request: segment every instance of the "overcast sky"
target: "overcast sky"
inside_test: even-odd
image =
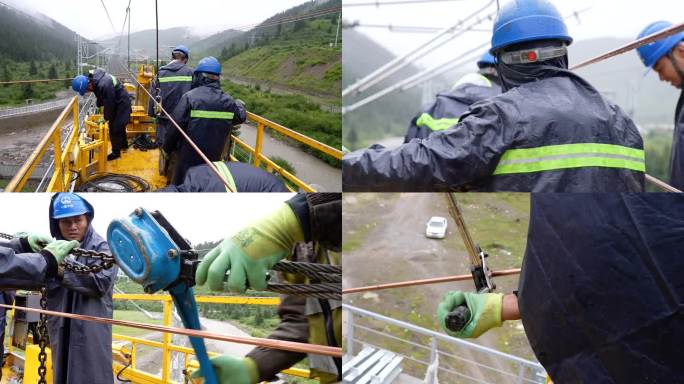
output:
[[[245,193],[241,194],[209,193],[204,194],[140,193],[115,194],[110,193],[81,194],[94,206],[95,214],[93,224],[97,232],[104,237],[110,221],[115,218],[126,217],[139,206],[149,210],[159,210],[179,232],[183,236],[191,240],[195,244],[205,241],[216,241],[224,238],[277,208],[285,201],[295,195],[288,193]],[[12,234],[21,231],[31,231],[49,234],[48,210],[51,194],[47,193],[33,194],[18,194],[0,194],[0,211],[2,215],[0,222],[0,232]]]
[[[305,2],[305,0],[206,0],[195,2],[184,0],[158,0],[159,28],[164,29],[182,26],[188,26],[198,33],[204,35],[235,27],[258,23],[278,13]],[[114,32],[100,0],[72,0],[66,1],[44,0],[3,0],[1,1],[17,7],[39,11],[89,39],[97,39],[104,36],[111,36]],[[136,31],[155,28],[155,0],[131,0],[131,31]],[[118,34],[121,32],[129,0],[103,0]]]
[[[553,2],[563,16],[570,15],[574,12],[590,8],[579,15],[579,20],[570,17],[566,22],[571,36],[576,40],[580,40],[601,37],[613,37],[634,38],[647,24],[660,19],[681,22],[684,17],[684,0],[674,0],[622,1],[618,0],[554,0]],[[466,17],[487,4],[491,0],[460,0],[429,3],[355,7],[347,5],[354,3],[367,2],[369,0],[344,0],[343,17],[348,22],[357,21],[362,24],[392,24],[398,26],[445,27],[456,24],[460,18]],[[440,63],[452,57],[455,53],[462,52],[490,40],[493,20],[485,20],[476,27],[487,30],[482,32],[466,32],[419,62],[424,65]],[[391,32],[386,29],[356,28],[397,55],[405,53],[429,39],[431,35],[423,33],[405,33]],[[496,0],[481,15],[496,11]],[[507,0],[500,0],[501,5],[505,4]]]

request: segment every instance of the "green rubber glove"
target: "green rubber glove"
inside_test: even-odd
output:
[[[75,248],[79,246],[79,242],[75,240],[68,241],[66,240],[57,240],[50,243],[42,249],[49,252],[56,259],[58,264],[61,264],[68,254]]]
[[[225,240],[207,254],[199,265],[196,274],[196,283],[203,286],[207,281],[211,290],[219,291],[223,290],[223,283],[226,272],[230,271],[228,282],[228,287],[232,292],[245,292],[248,283],[251,288],[257,290],[264,290],[267,284],[266,277],[267,270],[280,260],[290,254],[295,243],[304,240],[304,235],[296,216],[288,204],[283,204],[283,206],[266,217],[244,228]]]
[[[29,232],[20,232],[16,234],[15,233],[15,237],[26,237],[30,247],[33,252],[40,252],[44,246],[54,241],[54,239],[50,236]]]
[[[448,334],[455,337],[464,338],[475,338],[492,328],[502,326],[502,308],[503,294],[497,293],[481,293],[483,294],[457,291],[451,291],[444,296],[437,309],[437,318],[443,330]],[[466,303],[471,313],[471,317],[464,327],[464,328],[457,332],[450,331],[446,326],[445,321],[448,314],[456,308]]]
[[[217,356],[210,359],[218,380],[219,384],[252,384],[257,383],[257,371],[255,363],[252,359],[248,358],[239,359],[228,355],[223,355],[221,356]],[[203,377],[201,370],[197,370],[191,375],[191,379],[196,379]]]

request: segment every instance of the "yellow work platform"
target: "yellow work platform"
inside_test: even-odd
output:
[[[158,149],[154,149],[143,151],[133,148],[131,145],[128,150],[121,152],[121,157],[112,161],[106,161],[105,168],[105,172],[110,173],[123,174],[136,176],[142,178],[150,184],[150,190],[152,191],[160,188],[164,188],[167,184],[167,180],[165,176],[160,176],[158,170],[159,157],[160,153]]]

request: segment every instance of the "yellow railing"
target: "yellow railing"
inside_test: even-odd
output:
[[[160,384],[169,382],[171,353],[176,352],[184,355],[184,369],[192,368],[197,369],[198,365],[196,361],[192,361],[188,358],[194,355],[194,349],[171,344],[171,334],[165,332],[161,342],[135,337],[118,334],[113,334],[114,343],[113,348],[113,354],[129,355],[130,366],[122,371],[125,365],[115,360],[113,369],[117,372],[121,371],[122,377],[132,380],[136,383]],[[261,305],[274,306],[280,303],[279,297],[244,297],[222,296],[195,296],[197,303],[241,305]],[[162,355],[161,377],[136,369],[136,350],[140,345],[161,349]],[[163,303],[163,325],[172,327],[172,314],[173,302],[170,295],[128,294],[113,294],[114,300],[153,301]],[[297,368],[291,368],[282,372],[289,375],[308,378],[310,371]],[[130,348],[120,343],[115,341],[130,343]],[[208,353],[212,356],[218,355],[215,353]]]
[[[338,160],[342,159],[342,151],[320,142],[286,127],[255,114],[247,111],[247,120],[255,123],[257,129],[256,142],[254,147],[252,147],[237,137],[232,135],[233,141],[252,156],[252,164],[258,168],[263,160],[268,170],[274,170],[291,182],[306,192],[316,192],[313,188],[274,162],[263,154],[263,141],[265,128],[268,128],[283,135],[307,146],[330,156]],[[231,156],[232,161],[237,159]]]
[[[68,148],[73,146],[76,135],[72,135],[69,139],[66,151],[62,152],[62,129],[69,116],[72,116],[76,134],[78,131],[78,98],[74,97],[64,109],[26,161],[21,167],[6,187],[5,190],[9,192],[17,191],[21,191],[31,175],[46,153],[48,147],[52,144],[54,155],[54,171],[53,176],[50,182],[50,186],[57,187],[61,184],[64,184],[71,174],[70,172],[65,172],[64,164],[68,164],[70,154]]]

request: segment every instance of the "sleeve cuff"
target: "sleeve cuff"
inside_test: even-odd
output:
[[[244,358],[245,365],[246,365],[250,375],[250,383],[255,383],[259,382],[259,377],[258,370],[256,364],[254,360],[248,357]]]
[[[297,195],[290,199],[286,202],[291,208],[298,220],[304,235],[305,242],[311,241],[311,235],[310,216],[308,203],[306,197],[305,193],[298,193]]]
[[[40,253],[46,261],[46,278],[55,278],[58,274],[58,265],[56,260],[54,256],[47,250],[43,249]]]
[[[28,253],[29,252],[33,252],[33,250],[31,247],[29,242],[28,241],[28,237],[21,237],[19,240],[21,246],[23,251]]]

